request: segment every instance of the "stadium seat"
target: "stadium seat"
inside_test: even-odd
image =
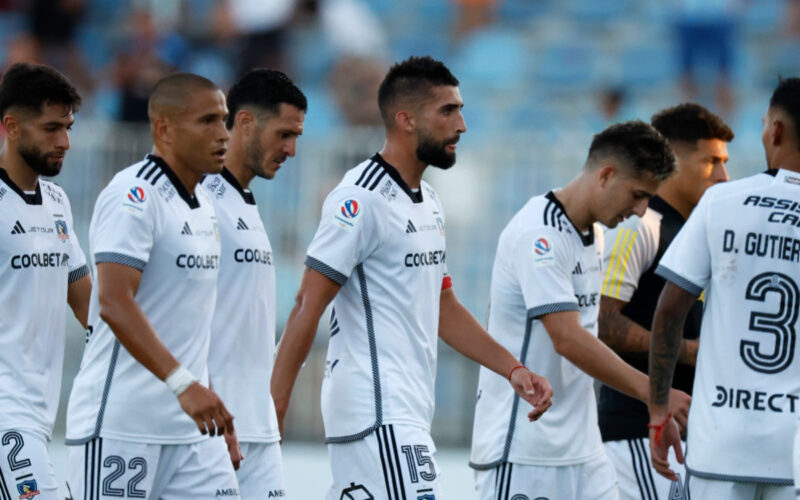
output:
[[[589,87],[593,80],[596,70],[595,65],[598,55],[589,45],[574,45],[557,45],[546,48],[536,63],[538,67],[536,75],[540,83],[550,91],[561,92],[584,90]]]
[[[452,69],[459,78],[490,90],[500,91],[520,87],[524,82],[524,71],[526,60],[529,56],[525,47],[524,40],[519,34],[512,30],[496,29],[490,29],[473,34],[465,39],[457,50],[453,60]]]
[[[622,79],[626,86],[642,89],[643,88],[663,87],[674,83],[677,75],[677,69],[675,65],[675,56],[672,50],[667,45],[635,45],[626,47],[621,55]]]
[[[569,13],[576,21],[587,24],[607,23],[622,19],[628,12],[631,7],[629,0],[605,0],[601,1],[593,0],[570,0],[567,3],[567,9]]]

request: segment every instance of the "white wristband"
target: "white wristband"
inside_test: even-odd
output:
[[[179,365],[169,374],[165,380],[165,382],[171,391],[178,397],[191,385],[197,381],[190,371],[181,365]]]

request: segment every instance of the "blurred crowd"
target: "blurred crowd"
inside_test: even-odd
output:
[[[462,81],[468,104],[467,118],[480,130],[531,129],[551,127],[554,115],[570,122],[570,105],[580,110],[582,124],[592,128],[636,114],[642,103],[668,97],[703,101],[731,120],[753,92],[772,87],[778,74],[795,74],[800,58],[800,0],[565,0],[185,0],[0,0],[0,69],[20,60],[44,62],[61,69],[75,81],[88,103],[82,113],[96,118],[130,122],[146,122],[145,101],[154,81],[177,69],[205,75],[225,88],[245,70],[257,66],[279,67],[290,75],[308,92],[310,107],[308,128],[314,133],[324,133],[342,125],[369,126],[380,122],[375,100],[378,85],[390,62],[410,55],[427,53],[446,61]]]

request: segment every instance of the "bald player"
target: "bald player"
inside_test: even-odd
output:
[[[222,172],[229,135],[225,127],[227,109],[224,95],[210,80],[191,74],[174,74],[160,81],[152,92],[148,106],[154,149],[145,159],[119,172],[99,195],[89,229],[90,248],[98,285],[91,296],[87,342],[82,363],[71,393],[67,417],[67,443],[70,447],[69,489],[74,498],[240,498],[235,474],[221,433],[233,431],[232,417],[208,385],[207,358],[220,255],[219,233],[214,211],[206,191],[196,186],[204,175]]]

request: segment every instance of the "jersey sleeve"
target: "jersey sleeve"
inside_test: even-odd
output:
[[[655,272],[660,276],[682,288],[692,294],[699,297],[709,283],[711,276],[711,257],[709,244],[707,236],[709,229],[709,193],[705,194],[693,211],[689,218],[668,247]]]
[[[560,231],[549,228],[539,228],[520,237],[514,246],[514,272],[517,274],[529,318],[537,318],[548,314],[579,309],[572,282],[571,273],[575,265],[568,242]]]
[[[324,201],[320,223],[316,233],[307,251],[306,266],[319,272],[340,285],[344,285],[356,267],[366,259],[379,245],[381,239],[380,216],[379,212],[382,207],[379,201],[369,196],[365,191],[358,189],[336,189]]]
[[[142,271],[148,261],[158,227],[156,198],[157,194],[149,185],[143,185],[119,183],[108,187],[100,196],[97,201],[90,231],[91,246],[96,264],[103,263],[114,263],[126,265]]]
[[[70,248],[69,255],[69,265],[68,282],[71,283],[89,274],[89,271],[85,255],[81,247],[76,233],[73,221],[71,206],[66,196],[64,196],[66,207],[66,215],[68,227],[71,232],[69,239]]]
[[[653,224],[648,223],[649,219],[632,217],[612,229],[607,229],[604,236],[605,244],[603,259],[604,278],[601,291],[602,295],[626,302],[630,301],[638,285],[639,280],[642,275],[652,264],[658,249],[656,230]]]

